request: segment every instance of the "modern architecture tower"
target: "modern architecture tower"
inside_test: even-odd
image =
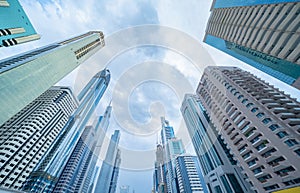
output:
[[[120,137],[120,132],[119,130],[115,130],[115,131],[111,138],[107,151],[105,159],[102,164],[102,166],[98,178],[95,190],[94,192],[97,193],[115,193],[119,170],[119,167],[121,162],[120,153],[121,153],[118,147],[118,145]]]
[[[24,190],[32,192],[39,192],[41,191],[52,192],[57,182],[73,152],[88,122],[96,107],[104,93],[109,83],[110,79],[110,73],[106,68],[96,74],[90,81],[82,91],[84,94],[81,93],[79,100],[79,106],[72,115],[62,131],[60,132],[58,136],[52,144],[50,148],[31,174],[23,188]]]
[[[76,145],[68,162],[62,172],[54,189],[53,193],[66,192],[78,192],[85,193],[89,192],[93,188],[92,175],[95,170],[97,161],[103,141],[105,133],[108,127],[111,110],[111,106],[108,106],[105,112],[104,116],[101,116],[96,119],[93,126],[86,126],[79,140]]]
[[[0,22],[0,47],[6,47],[31,41],[39,39],[40,37],[36,32],[26,14],[23,9],[18,0],[1,0],[0,3],[0,18],[2,18]]]
[[[236,161],[230,151],[221,135],[211,121],[209,115],[197,95],[186,94],[182,104],[181,111],[185,121],[186,125],[197,155],[204,180],[209,192],[225,192],[240,193],[255,192],[250,189],[250,184],[245,180],[246,176],[242,172]]]
[[[258,0],[246,1],[234,0],[230,1],[222,0],[214,0],[211,10],[211,15],[208,22],[204,42],[252,66],[288,84],[300,89],[300,38],[299,17],[300,2],[297,0],[276,0],[262,1]]]
[[[193,156],[185,154],[184,154],[177,156],[177,157],[175,161],[175,167],[178,184],[178,192],[181,193],[203,193],[202,183],[200,178],[201,174],[199,163],[197,156]]]
[[[300,103],[294,99],[248,72],[235,67],[207,67],[205,70],[197,89],[197,94],[212,124],[215,125],[216,129],[239,164],[243,168],[243,172],[248,178],[252,190],[260,193],[267,192],[272,192],[283,189],[299,186],[300,182],[300,164],[299,160],[300,156]]]
[[[77,107],[78,103],[70,89],[66,87],[52,87],[3,124],[0,128],[0,186],[12,189],[20,189],[25,181],[26,179],[57,137],[59,132],[61,132],[69,118]]]
[[[166,193],[167,189],[166,188],[166,184],[165,179],[166,179],[163,166],[165,162],[164,161],[164,150],[162,145],[161,144],[157,144],[156,154],[155,169],[153,175],[153,191],[157,193]]]
[[[93,31],[64,41],[51,44],[47,46],[43,47],[8,58],[0,61],[0,107],[1,105],[0,114],[0,125],[17,113],[23,108],[64,77],[78,66],[98,50],[104,46],[104,37],[102,32],[98,31]]]
[[[175,193],[180,192],[181,187],[178,180],[178,176],[182,173],[177,173],[176,166],[176,160],[179,156],[183,156],[185,150],[181,139],[177,138],[174,133],[173,127],[169,125],[169,121],[168,121],[163,117],[161,117],[162,130],[161,131],[161,140],[162,144],[157,144],[155,168],[153,176],[153,192],[158,193]],[[183,178],[185,179],[179,178],[182,180],[190,180],[184,183],[191,184],[195,184],[192,189],[191,187],[188,192],[202,192],[202,184],[198,181],[194,181],[195,178]],[[193,177],[198,177],[196,178],[200,180],[201,174],[200,170],[196,170],[190,171],[184,170],[181,168],[183,172],[194,172]],[[193,161],[188,164],[194,164]],[[183,181],[180,182],[183,183]]]

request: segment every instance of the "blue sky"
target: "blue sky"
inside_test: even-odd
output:
[[[212,1],[201,1],[197,0],[183,1],[176,1],[170,0],[158,1],[92,0],[81,1],[77,0],[43,0],[37,1],[19,0],[36,30],[41,36],[40,40],[8,48],[2,49],[0,53],[0,59],[54,42],[84,33],[91,30],[99,30],[103,31],[108,42],[106,48],[96,54],[60,82],[58,84],[72,86],[75,91],[79,90],[97,70],[101,69],[107,64],[112,74],[111,84],[98,109],[97,114],[101,114],[108,103],[112,99],[114,115],[106,139],[106,144],[114,129],[121,129],[121,137],[120,146],[122,150],[122,163],[118,185],[128,185],[138,193],[151,192],[152,182],[152,171],[157,134],[160,128],[159,117],[165,115],[174,127],[177,135],[183,139],[189,152],[193,154],[193,149],[189,144],[190,140],[188,136],[179,110],[183,92],[194,92],[201,75],[204,65],[236,65],[252,72],[263,79],[267,80],[289,93],[294,97],[300,98],[296,90],[231,57],[226,55],[211,47],[202,43],[206,25],[209,15],[209,9]],[[158,27],[154,29],[168,31],[167,35],[149,34],[145,31],[141,34],[136,34],[139,30],[128,30],[135,26],[141,26],[151,24],[168,27],[168,29]],[[107,63],[101,63],[110,51],[123,43],[122,51],[116,55]],[[153,45],[144,45],[134,42],[127,42],[127,35],[136,35],[137,39],[129,40],[142,42],[146,38]],[[201,65],[199,69],[192,61],[200,61]],[[124,119],[132,119],[134,123],[125,123]],[[127,44],[136,45],[127,50],[125,49]],[[105,151],[102,151],[100,158],[104,158]],[[187,83],[186,89],[180,84]],[[194,49],[194,44],[198,44],[198,49]],[[181,34],[179,38],[173,34]],[[169,44],[172,40],[174,44]],[[151,67],[157,65],[157,68]]]

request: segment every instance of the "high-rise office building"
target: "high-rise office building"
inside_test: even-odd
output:
[[[166,193],[166,184],[165,179],[166,179],[164,171],[163,166],[165,162],[164,161],[164,150],[162,145],[161,144],[157,144],[156,154],[156,158],[154,171],[153,176],[153,191],[156,193]]]
[[[121,164],[120,151],[118,145],[120,137],[120,132],[119,130],[115,130],[115,131],[111,138],[107,151],[105,159],[102,164],[100,172],[97,181],[94,193],[115,193],[119,170],[120,162]]]
[[[243,173],[247,175],[249,183],[252,185],[251,189],[256,192],[272,192],[283,189],[299,186],[300,180],[300,164],[299,160],[300,154],[300,103],[294,99],[248,72],[235,67],[207,67],[205,70],[197,89],[197,94],[210,119],[211,123],[216,126],[216,130],[220,133],[221,137],[226,143],[234,157],[243,169]]]
[[[180,192],[180,188],[178,182],[178,177],[176,169],[176,160],[178,156],[183,155],[185,151],[182,140],[175,136],[173,127],[169,125],[169,120],[168,122],[163,116],[161,119],[162,130],[161,131],[161,140],[162,144],[157,144],[155,168],[153,175],[153,191],[156,193],[175,193]],[[194,177],[198,176],[200,179],[201,173],[196,172]],[[194,178],[184,178],[184,180],[194,180]],[[184,183],[195,183],[190,181]],[[200,182],[201,189],[202,191],[202,186]]]
[[[31,41],[39,39],[40,37],[36,32],[30,21],[27,16],[23,9],[18,0],[1,0],[0,3],[0,18],[4,18],[0,20],[0,47],[6,47]]]
[[[102,32],[98,31],[94,31],[60,42],[56,43],[11,57],[0,61],[0,107],[1,105],[0,114],[0,125],[17,113],[23,108],[64,77],[78,66],[98,50],[104,46],[104,37]]]
[[[54,188],[67,163],[71,156],[82,133],[95,109],[103,95],[109,83],[110,79],[110,73],[106,68],[96,74],[82,90],[78,96],[79,102],[79,106],[72,115],[63,129],[58,136],[51,145],[51,146],[44,157],[41,160],[30,175],[25,184],[23,190],[34,192],[39,192],[44,191],[49,192],[53,191]]]
[[[178,184],[178,192],[181,193],[204,193],[201,180],[200,177],[201,172],[197,156],[193,156],[185,154],[184,154],[177,156],[177,157],[175,161],[175,167]]]
[[[211,9],[211,15],[207,24],[206,33],[204,42],[264,72],[288,84],[300,89],[300,50],[299,37],[300,29],[298,23],[300,18],[299,14],[300,0],[274,0],[264,1],[258,0],[246,1],[234,0],[230,1],[224,0],[214,0]]]
[[[67,122],[69,118],[77,107],[78,103],[69,87],[52,87],[3,124],[0,128],[0,186],[13,189],[20,189],[29,175],[45,153],[47,151]]]
[[[166,189],[168,193],[176,193],[177,191],[176,177],[175,170],[175,157],[185,152],[183,145],[182,140],[175,137],[174,131],[173,127],[169,125],[169,121],[167,120],[163,117],[161,117],[161,124],[162,128],[161,133],[161,140],[163,145],[164,159],[163,169],[166,186]]]
[[[78,192],[85,193],[89,192],[93,188],[92,175],[95,170],[97,161],[103,141],[105,133],[108,127],[111,110],[111,106],[108,106],[106,110],[104,115],[97,118],[92,126],[86,126],[86,127],[76,145],[68,162],[63,170],[53,191],[53,193],[66,192]]]
[[[246,176],[242,174],[241,170],[226,144],[214,125],[211,121],[207,112],[200,101],[199,96],[190,94],[186,94],[182,104],[181,111],[183,116],[196,153],[199,159],[200,166],[205,183],[210,192],[231,192],[238,193],[255,192],[250,189],[250,184],[245,180]]]

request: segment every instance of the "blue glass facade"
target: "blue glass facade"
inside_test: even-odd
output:
[[[114,193],[116,190],[116,185],[119,171],[120,161],[121,163],[120,156],[120,150],[118,149],[118,145],[120,137],[120,132],[119,130],[115,130],[115,131],[111,138],[107,151],[105,159],[102,164],[101,169],[99,174],[94,192],[109,193]]]
[[[110,79],[110,72],[106,69],[96,74],[91,80],[95,84],[88,84],[90,89],[87,89],[84,97],[80,100],[79,106],[69,120],[64,129],[60,132],[58,136],[52,145],[49,150],[39,163],[30,176],[25,185],[23,189],[28,191],[35,192],[39,192],[43,190],[45,192],[51,192],[54,188],[66,164],[75,148],[77,143],[80,138],[87,123],[104,93],[109,83]]]
[[[290,85],[294,83],[296,79],[300,76],[300,66],[296,64],[270,56],[260,52],[255,51],[245,47],[236,45],[235,47],[232,46],[233,44],[222,39],[211,35],[207,35],[205,41],[208,44],[234,57],[260,70],[286,83]],[[236,48],[237,47],[240,47],[240,49]]]
[[[191,138],[196,152],[198,157],[201,170],[206,185],[209,192],[217,191],[224,192],[251,192],[249,184],[243,179],[242,174],[238,166],[226,144],[217,131],[215,127],[211,122],[209,117],[205,109],[196,95],[187,94],[184,99],[182,104],[181,111],[183,116]],[[227,186],[228,178],[224,177],[224,181],[220,180],[224,174],[232,175],[232,179],[236,181]]]
[[[0,47],[5,45],[5,47],[34,40],[39,39],[40,37],[36,32],[25,12],[20,4],[18,0],[15,0],[11,1],[1,1],[0,4],[0,18],[4,18],[6,19],[1,19],[0,24]]]

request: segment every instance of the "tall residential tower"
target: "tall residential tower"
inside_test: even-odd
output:
[[[20,189],[27,178],[37,164],[45,154],[55,140],[58,135],[63,129],[70,117],[77,107],[78,103],[70,89],[66,87],[52,87],[7,121],[0,127],[0,186],[12,189]]]
[[[300,156],[300,103],[294,99],[248,72],[235,67],[207,67],[205,70],[197,89],[197,94],[211,121],[233,155],[243,170],[242,172],[246,175],[253,191],[262,193],[265,192],[273,192],[277,190],[299,186],[300,182],[300,164],[299,160]]]
[[[300,8],[300,4],[299,0],[270,0],[266,1],[256,0],[247,1],[233,0],[229,1],[225,0],[214,0],[211,10],[211,15],[207,24],[206,33],[204,42],[252,66],[288,84],[300,89],[300,32],[299,23],[300,17],[299,12]]]
[[[181,111],[185,121],[186,125],[197,155],[199,159],[200,166],[204,179],[206,185],[210,192],[223,192],[246,193],[255,192],[250,189],[250,184],[245,180],[246,176],[242,174],[241,170],[229,149],[224,141],[224,140],[210,119],[208,114],[197,95],[186,94],[182,104]]]

